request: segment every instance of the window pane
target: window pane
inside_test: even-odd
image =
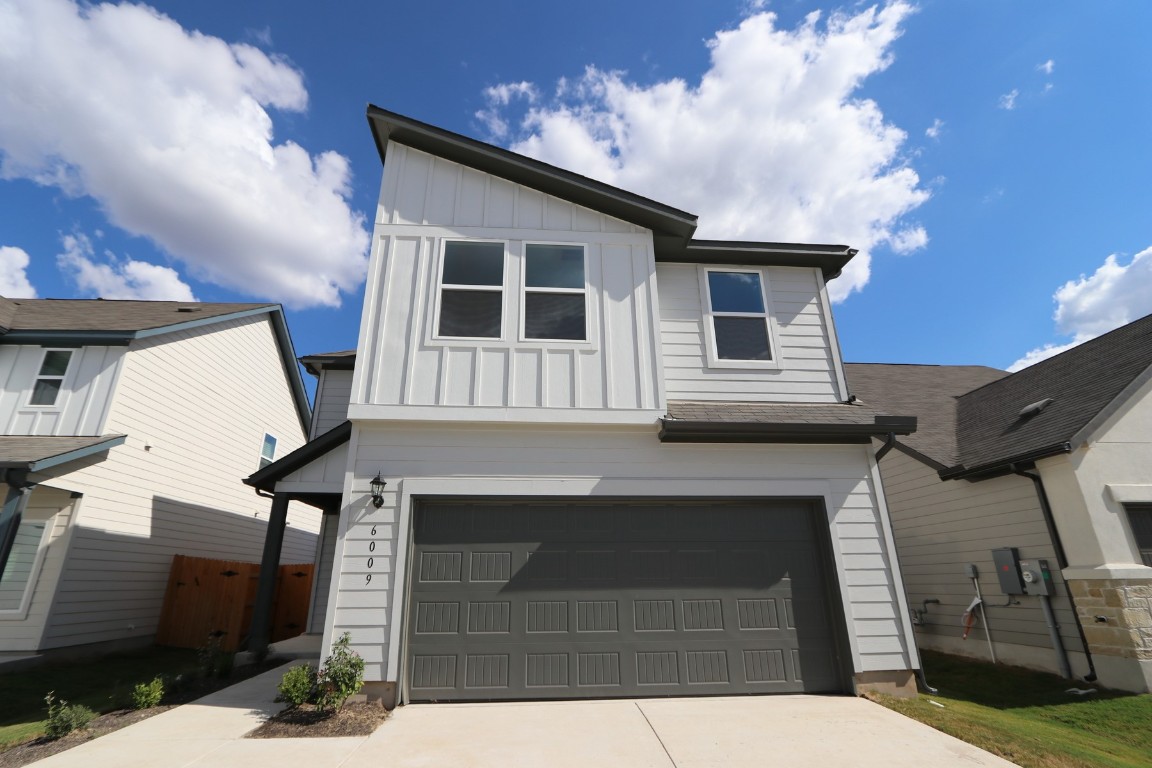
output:
[[[62,380],[58,379],[40,379],[35,382],[32,396],[30,402],[31,405],[42,405],[47,406],[54,405],[61,387]]]
[[[525,297],[525,337],[529,339],[586,340],[585,305],[584,295],[527,293]]]
[[[271,461],[275,459],[276,438],[273,436],[265,434],[261,453],[262,457]]]
[[[463,285],[502,286],[503,282],[504,254],[504,243],[467,242],[451,241],[445,244],[445,259],[442,284]]]
[[[453,337],[476,338],[499,338],[501,334],[502,292],[443,290],[440,310],[439,335]]]
[[[580,289],[585,288],[584,265],[584,248],[580,246],[530,244],[526,246],[526,286],[531,287],[569,288]]]
[[[19,608],[32,571],[36,556],[46,525],[45,521],[30,522],[22,520],[16,533],[11,552],[0,579],[0,610],[15,610]]]
[[[1152,506],[1139,505],[1127,508],[1130,525],[1132,530],[1144,565],[1152,567]]]
[[[754,273],[738,272],[708,272],[708,283],[713,312],[739,312],[760,313],[765,311],[759,275]]]
[[[714,324],[717,355],[720,359],[737,360],[772,360],[766,321],[761,318],[724,317],[713,317]]]
[[[46,376],[64,376],[66,372],[71,355],[71,351],[50,351],[46,353],[39,375]]]

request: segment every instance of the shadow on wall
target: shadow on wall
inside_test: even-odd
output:
[[[68,555],[53,601],[42,647],[49,648],[154,636],[160,616],[172,558],[175,554],[258,563],[261,559],[267,519],[187,503],[163,497],[154,497],[149,519],[139,519],[139,527],[149,527],[149,536],[132,536],[85,525],[87,516],[82,514],[78,525],[73,529]],[[312,563],[318,534],[288,525],[281,553],[281,563]],[[126,526],[132,523],[132,515],[123,515],[120,523]]]

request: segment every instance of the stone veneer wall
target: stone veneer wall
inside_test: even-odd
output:
[[[1067,582],[1075,600],[1077,612],[1092,654],[1114,656],[1142,661],[1152,661],[1152,579],[1108,579],[1104,580],[1071,580]]]

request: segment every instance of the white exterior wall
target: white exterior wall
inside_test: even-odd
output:
[[[268,316],[258,315],[135,341],[129,348],[104,430],[129,435],[125,444],[110,450],[107,458],[63,466],[50,483],[84,495],[78,513],[72,521],[66,569],[60,579],[40,647],[47,648],[151,636],[156,630],[172,556],[178,554],[259,562],[271,503],[240,481],[258,468],[264,432],[278,437],[277,457],[304,443],[304,436]],[[280,562],[312,562],[321,513],[303,504],[293,504]]]
[[[372,268],[368,281],[350,413],[353,418],[495,421],[655,422],[664,404],[659,342],[657,338],[654,260],[650,231],[404,146],[390,143],[374,236]],[[504,338],[483,340],[433,339],[442,243],[447,237],[504,240],[509,253],[504,286]],[[525,242],[572,242],[586,245],[588,337],[587,342],[520,341],[521,259]]]
[[[1103,423],[1086,445],[1077,447],[1072,454],[1056,456],[1037,462],[1067,554],[1069,565],[1064,574],[1066,578],[1095,579],[1152,579],[1152,568],[1143,565],[1123,509],[1123,503],[1152,503],[1152,382],[1146,382],[1120,409]]]
[[[353,434],[351,448],[355,457],[346,485],[335,556],[340,568],[330,588],[324,648],[343,632],[350,631],[353,645],[367,662],[366,681],[398,680],[400,676],[403,602],[407,589],[407,555],[411,540],[412,500],[422,496],[661,497],[801,496],[822,499],[826,505],[839,587],[842,595],[854,672],[910,669],[919,665],[903,638],[911,636],[901,585],[895,575],[890,535],[881,513],[870,446],[723,445],[661,444],[651,429],[622,428],[612,429],[541,427],[498,428],[395,424],[385,429],[364,423]],[[382,467],[388,483],[383,508],[374,509],[368,495],[368,482]]]
[[[315,438],[346,421],[351,394],[353,370],[321,369],[317,383],[310,439]]]
[[[111,346],[92,346],[75,348],[56,403],[52,406],[33,406],[28,404],[46,349],[58,348],[33,345],[0,345],[0,434],[48,436],[92,436],[101,435],[119,368],[127,347]]]
[[[704,307],[699,266],[690,264],[661,264],[657,266],[660,300],[660,324],[667,398],[674,400],[707,400],[835,403],[843,400],[838,383],[839,367],[821,273],[815,268],[770,267],[763,270],[778,348],[773,350],[780,369],[709,368],[706,344]]]
[[[47,486],[39,486],[33,489],[24,515],[25,519],[48,521],[38,561],[31,575],[31,588],[26,595],[24,604],[18,609],[0,611],[0,650],[7,652],[31,652],[39,649],[43,631],[58,581],[65,565],[69,534],[77,502],[68,492]]]
[[[1032,481],[1012,475],[973,483],[961,480],[941,481],[934,469],[899,451],[891,451],[881,462],[883,481],[909,604],[914,608],[928,608],[922,624],[915,628],[918,647],[991,660],[987,642],[989,629],[998,661],[1058,673],[1060,667],[1036,596],[1016,596],[1012,605],[1001,591],[990,551],[1002,547],[1017,547],[1022,559],[1048,559],[1056,588],[1051,603],[1075,672],[1081,675],[1089,672],[1066,584],[1059,574],[1055,552]],[[964,568],[967,563],[976,564],[988,622],[978,619],[967,640],[963,640],[960,618],[977,593]],[[941,603],[923,606],[927,599],[937,599]]]

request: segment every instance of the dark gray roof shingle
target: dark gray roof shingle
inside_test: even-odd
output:
[[[953,466],[957,461],[956,426],[958,398],[969,391],[1009,375],[1006,371],[982,366],[961,366],[849,363],[844,366],[850,390],[865,405],[890,412],[918,416],[918,428],[916,432],[900,439],[901,443],[945,467]]]
[[[101,444],[108,443],[110,447],[123,441],[123,435],[106,435],[102,436],[72,436],[66,437],[44,436],[0,436],[0,468],[20,467],[27,468],[45,460],[58,459],[67,460],[68,454],[80,453],[90,449],[97,449]]]
[[[244,303],[211,303],[87,299],[14,299],[15,310],[8,328],[14,331],[138,331],[154,329],[201,319],[216,317],[244,311],[277,306],[272,304]]]
[[[667,411],[668,418],[676,420],[722,423],[822,424],[874,424],[876,416],[885,412],[873,408],[854,405],[836,404],[770,403],[715,401],[669,401]]]

